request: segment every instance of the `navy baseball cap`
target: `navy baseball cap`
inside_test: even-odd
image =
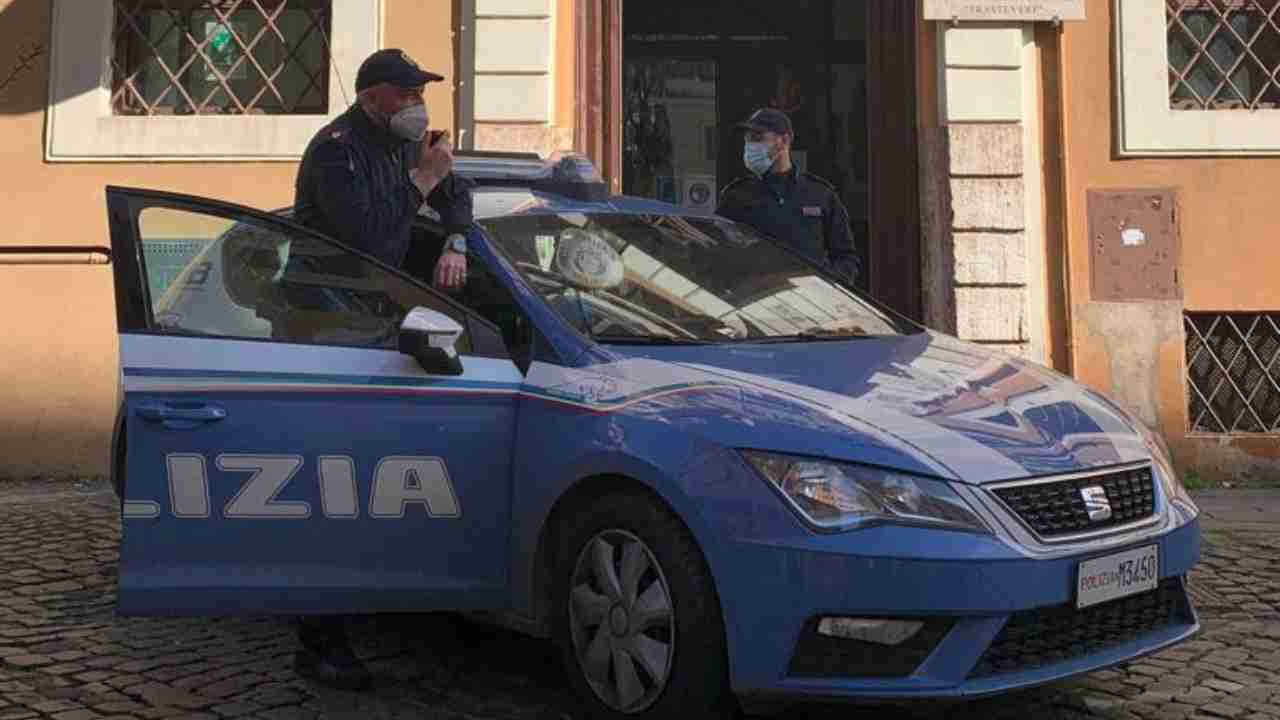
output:
[[[430,82],[444,80],[443,76],[423,70],[405,53],[399,49],[384,49],[374,53],[363,62],[358,72],[356,82],[356,91],[360,92],[370,87],[383,83],[388,83],[401,88],[414,88],[424,86]]]
[[[787,115],[781,111],[773,108],[762,108],[754,113],[745,121],[736,124],[736,128],[765,132],[772,132],[778,134],[794,134],[791,121]]]

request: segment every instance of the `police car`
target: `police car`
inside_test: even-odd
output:
[[[612,195],[580,158],[460,155],[456,170],[477,182],[466,287],[451,295],[424,282],[443,241],[443,229],[425,214],[415,228],[415,257],[398,271],[290,221],[288,211],[264,212],[213,200],[138,189],[108,188],[124,404],[115,438],[115,474],[123,521],[117,606],[126,615],[324,614],[446,610],[480,613],[560,644],[573,686],[594,715],[647,718],[711,715],[785,699],[956,698],[998,693],[1098,670],[1184,641],[1200,627],[1184,582],[1200,551],[1198,510],[1180,483],[1161,438],[1107,399],[1047,369],[916,326],[743,225],[658,202]]]

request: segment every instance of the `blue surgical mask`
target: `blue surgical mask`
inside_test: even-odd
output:
[[[772,167],[774,160],[770,157],[768,145],[763,142],[753,142],[747,141],[744,146],[744,163],[748,170],[757,175],[763,176]]]

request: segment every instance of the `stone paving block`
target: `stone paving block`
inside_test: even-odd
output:
[[[1246,710],[1240,707],[1221,703],[1211,703],[1200,708],[1203,712],[1213,716],[1231,719],[1237,718],[1245,714]]]
[[[1215,701],[1220,698],[1221,693],[1202,687],[1195,687],[1179,696],[1175,697],[1175,702],[1197,706],[1203,706]]]
[[[145,683],[146,679],[139,675],[134,675],[128,674],[111,678],[104,683],[118,690]]]
[[[1235,696],[1245,700],[1264,701],[1273,696],[1280,695],[1280,684],[1263,684],[1244,688],[1236,693]],[[1280,680],[1279,676],[1276,680]]]
[[[1273,679],[1277,676],[1263,671],[1259,671],[1251,669],[1246,666],[1241,666],[1236,670],[1215,670],[1214,674],[1217,678],[1247,686],[1252,685],[1257,683],[1259,679]]]
[[[1229,693],[1234,693],[1245,688],[1244,684],[1215,679],[1204,681],[1203,685],[1211,689]]]
[[[96,720],[102,716],[91,710],[85,709],[52,714],[52,720]]]
[[[160,720],[169,718],[186,717],[190,714],[188,711],[176,708],[166,707],[153,707],[134,713],[145,720]]]
[[[4,658],[1,662],[21,668],[29,668],[55,664],[57,662],[48,656],[36,655],[15,655]]]
[[[93,709],[107,715],[128,713],[146,709],[147,706],[133,701],[124,700],[92,705]]]
[[[68,675],[80,673],[86,670],[88,666],[72,663],[63,664],[48,666],[40,668],[40,672],[56,675]]]
[[[108,668],[106,667],[116,668],[126,660],[125,658],[116,656],[104,656],[84,660],[82,664],[92,668]]]
[[[187,709],[200,709],[214,704],[213,700],[182,690],[157,683],[148,683],[140,687],[126,690],[127,694],[137,697],[152,705],[177,707]]]
[[[35,711],[48,714],[65,711],[83,709],[83,706],[78,703],[62,700],[50,700],[32,705],[31,708]]]
[[[233,718],[255,715],[263,710],[263,707],[254,703],[244,702],[236,702],[215,706],[211,708],[212,712],[222,717]]]

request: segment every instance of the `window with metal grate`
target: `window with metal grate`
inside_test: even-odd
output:
[[[1280,0],[1167,0],[1166,6],[1170,107],[1175,110],[1197,110],[1272,109],[1280,107],[1280,13]]]
[[[185,115],[323,115],[329,111],[330,36],[333,0],[114,0],[112,113],[130,116]]]
[[[1280,434],[1280,313],[1218,313],[1190,312],[1185,314],[1187,373],[1190,431],[1194,433],[1230,434]]]

